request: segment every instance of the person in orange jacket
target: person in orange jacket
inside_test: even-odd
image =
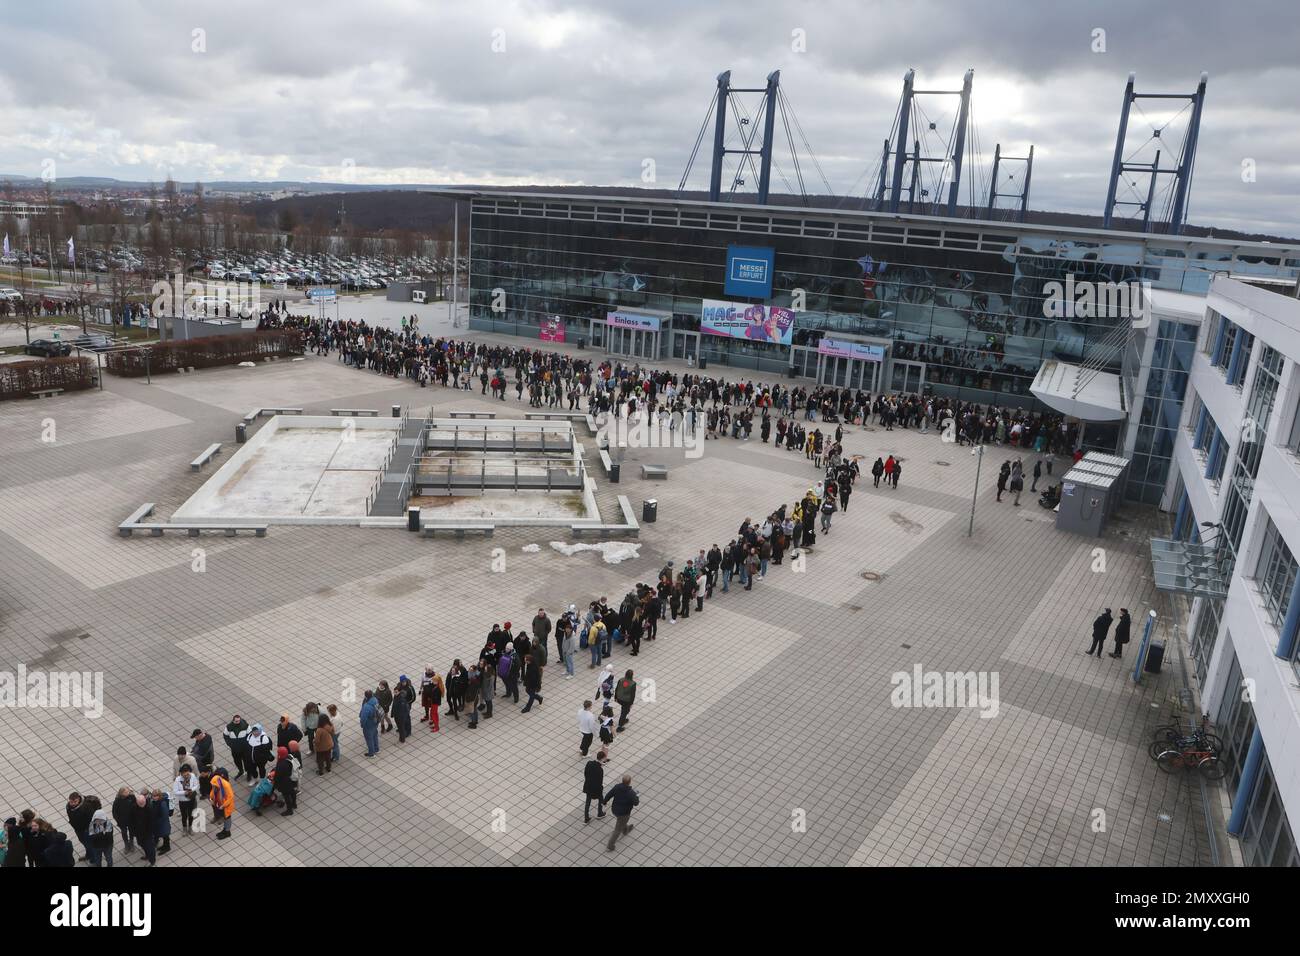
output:
[[[222,828],[217,838],[220,840],[229,838],[231,834],[232,819],[235,807],[234,791],[229,779],[228,771],[223,767],[216,770],[211,777],[209,798],[212,804],[214,813],[214,823],[218,820],[222,820]]]

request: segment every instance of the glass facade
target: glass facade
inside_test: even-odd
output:
[[[1149,283],[1151,287],[1204,294],[1214,271],[1300,272],[1300,260],[1281,249],[1244,261],[1239,247],[1158,237],[1062,231],[1050,234],[1020,226],[862,213],[558,196],[477,195],[471,208],[470,327],[537,338],[542,321],[558,315],[566,324],[568,337],[594,340],[605,314],[616,307],[671,312],[671,355],[698,353],[719,364],[779,373],[792,365],[806,373],[811,365],[799,353],[830,332],[887,342],[889,363],[914,363],[916,374],[888,375],[882,387],[914,385],[963,399],[1030,408],[1039,406],[1028,390],[1041,364],[1053,358],[1075,363],[1098,358],[1098,344],[1129,318],[1107,308],[1074,309],[1057,318],[1059,295],[1048,283]],[[792,347],[699,334],[702,299],[724,299],[727,246],[734,243],[775,249],[771,304],[793,309],[796,315]],[[1167,464],[1165,399],[1179,388],[1157,381],[1144,455],[1165,464],[1145,467],[1137,481],[1143,493]],[[1162,373],[1186,371],[1181,335],[1175,326],[1162,347]]]
[[[1266,526],[1259,561],[1256,569],[1255,582],[1258,588],[1261,601],[1274,627],[1280,630],[1286,617],[1297,575],[1297,562],[1286,543],[1281,537],[1272,520],[1265,516]]]
[[[1240,547],[1274,403],[1279,386],[1283,362],[1282,353],[1265,345],[1261,350],[1242,421],[1230,480],[1227,486],[1227,498],[1223,513],[1223,525],[1234,556]],[[1238,330],[1240,335],[1248,334]]]
[[[1174,441],[1188,384],[1198,331],[1195,325],[1163,320],[1157,324],[1150,370],[1142,403],[1126,492],[1130,499],[1152,504],[1159,504],[1174,452]],[[1145,343],[1135,334],[1134,345],[1140,349]]]
[[[1267,752],[1262,760],[1257,779],[1249,794],[1239,793],[1247,753],[1257,725],[1253,705],[1243,683],[1239,664],[1234,653],[1225,693],[1216,720],[1218,732],[1225,742],[1225,759],[1229,768],[1225,782],[1234,803],[1241,798],[1249,801],[1245,822],[1240,834],[1240,846],[1246,866],[1300,867],[1300,854],[1276,784]]]
[[[1202,598],[1200,612],[1191,634],[1190,647],[1198,680],[1204,691],[1205,681],[1217,642],[1222,619],[1223,601],[1218,599]]]

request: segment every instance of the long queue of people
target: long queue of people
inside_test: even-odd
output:
[[[617,603],[602,595],[581,611],[571,603],[554,620],[540,607],[527,628],[493,623],[478,654],[455,659],[443,675],[426,665],[416,682],[406,675],[364,691],[358,715],[366,759],[380,755],[382,736],[393,732],[400,745],[414,737],[413,711],[423,711],[417,722],[435,734],[443,731],[446,716],[472,730],[495,715],[498,706],[526,698],[520,714],[544,705],[543,676],[553,660],[567,681],[576,679],[581,655],[596,678],[595,690],[578,711],[579,753],[585,760],[596,737],[601,741],[598,753],[587,760],[583,773],[584,821],[588,821],[593,800],[600,818],[611,800],[620,826],[608,844],[630,828],[625,819],[636,799],[627,776],[608,792],[602,792],[604,771],[617,735],[627,730],[638,689],[631,666],[618,676],[611,661],[617,647],[635,658],[660,637],[660,624],[674,626],[704,612],[707,602],[736,588],[749,592],[789,555],[811,553],[819,534],[829,534],[833,514],[846,509],[859,469],[856,461],[833,453],[817,466],[821,476],[796,503],[780,505],[759,522],[747,516],[725,546],[716,543],[663,566],[654,582],[636,582]],[[72,792],[65,807],[68,824],[81,847],[80,860],[95,866],[113,866],[115,833],[126,853],[140,851],[140,860],[151,865],[171,849],[172,819],[179,810],[181,834],[188,836],[208,831],[204,803],[210,806],[218,840],[230,839],[237,806],[235,784],[247,784],[246,806],[258,815],[275,805],[283,816],[292,816],[299,806],[310,765],[304,763],[303,745],[319,776],[331,774],[342,758],[339,705],[308,702],[296,718],[283,713],[272,730],[236,712],[221,732],[230,760],[218,766],[214,737],[198,727],[191,732],[189,745],[176,749],[170,787],[120,788],[108,807],[96,796]],[[4,822],[3,866],[74,866],[78,855],[69,837],[29,808]]]
[[[421,384],[476,391],[504,402],[510,392],[533,407],[605,412],[631,403],[655,416],[684,416],[692,409],[707,417],[712,435],[749,436],[757,418],[760,431],[773,415],[805,422],[877,424],[888,430],[939,428],[960,444],[1004,444],[1050,454],[1070,454],[1079,440],[1078,427],[1061,416],[961,401],[940,395],[870,393],[860,389],[731,381],[698,373],[657,370],[611,358],[599,361],[552,350],[450,339],[421,333],[414,318],[399,331],[352,320],[335,320],[293,315],[283,305],[262,315],[261,327],[299,329],[307,349],[325,357],[334,351],[345,364]]]

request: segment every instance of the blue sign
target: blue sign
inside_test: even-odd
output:
[[[771,296],[774,249],[767,247],[753,247],[730,245],[727,252],[727,266],[725,293],[729,296],[735,296],[767,299]]]

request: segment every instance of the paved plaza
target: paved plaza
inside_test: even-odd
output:
[[[526,626],[540,605],[555,619],[564,606],[607,595],[616,603],[633,584],[733,536],[746,515],[758,519],[804,492],[818,477],[803,454],[731,439],[708,442],[698,459],[670,449],[630,450],[617,487],[596,467],[599,507],[617,521],[615,494],[658,499],[658,522],[641,526],[639,557],[611,565],[593,551],[564,556],[548,544],[568,537],[561,529],[501,529],[488,541],[429,540],[397,529],[274,526],[266,537],[118,537],[115,526],[147,500],[164,520],[208,479],[188,463],[211,442],[233,442],[235,424],[250,407],[293,405],[323,415],[331,408],[502,409],[477,394],[413,386],[309,355],[306,360],[135,380],[106,377],[104,390],[0,405],[0,669],[103,671],[105,712],[93,720],[74,710],[0,708],[0,803],[5,815],[28,806],[60,825],[68,792],[98,793],[108,804],[119,786],[167,786],[173,753],[200,726],[217,738],[218,765],[229,762],[219,731],[235,712],[271,726],[309,701],[340,704],[343,760],[327,778],[305,773],[299,813],[253,817],[239,783],[233,840],[176,833],[160,865],[603,864],[612,817],[583,826],[576,712],[597,684],[580,651],[573,681],[553,657],[544,679],[545,704],[525,716],[503,702],[475,732],[447,717],[435,736],[422,724],[405,745],[384,734],[380,755],[365,761],[351,691],[476,655],[494,621]],[[1145,752],[1153,727],[1168,720],[1183,683],[1181,654],[1172,649],[1163,673],[1132,683],[1132,663],[1086,657],[1092,620],[1104,606],[1132,610],[1135,648],[1149,607],[1160,613],[1159,638],[1173,615],[1151,584],[1146,513],[1122,511],[1101,541],[1063,534],[1027,490],[1020,507],[994,502],[996,469],[1013,451],[992,447],[984,459],[974,537],[966,537],[977,459],[934,434],[848,426],[843,445],[867,461],[848,508],[818,540],[802,574],[787,562],[747,592],[715,593],[702,613],[660,629],[635,660],[616,644],[613,663],[653,690],[612,745],[606,785],[631,772],[642,802],[615,854],[622,865],[1208,865],[1212,853],[1196,778],[1162,774]],[[922,670],[996,674],[997,714],[966,708],[891,706],[892,674]],[[904,461],[900,488],[873,490],[867,467],[890,452]],[[639,462],[669,464],[668,481],[640,480]]]

